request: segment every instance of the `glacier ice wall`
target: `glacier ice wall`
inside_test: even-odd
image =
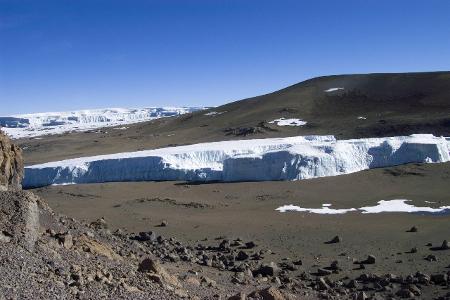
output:
[[[120,108],[112,108],[74,111],[66,112],[55,112],[26,114],[3,117],[0,116],[0,126],[11,138],[35,137],[43,135],[56,134],[72,131],[84,131],[104,127],[108,127],[147,121],[163,117],[175,116],[203,109],[205,109],[200,107],[151,107],[149,108],[134,109]]]
[[[297,180],[346,174],[368,169],[412,163],[433,163],[450,161],[449,149],[450,139],[431,135],[413,135],[396,137],[343,140],[337,140],[332,136],[310,136],[215,142],[143,151],[80,158],[29,166],[25,168],[24,188],[30,188],[58,184],[95,183],[103,182],[180,180],[185,181],[222,181],[226,182],[247,181]]]

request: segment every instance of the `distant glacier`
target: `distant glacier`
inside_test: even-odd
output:
[[[134,152],[95,156],[46,163],[25,167],[24,188],[31,188],[57,184],[67,184],[136,181],[165,181],[169,180],[188,181],[220,181],[224,182],[298,180],[347,174],[367,169],[392,166],[410,163],[436,163],[450,161],[449,149],[450,145],[450,138],[440,137],[424,134],[419,135],[345,140],[337,140],[332,136],[302,136],[282,138],[259,139],[215,142]]]
[[[103,127],[109,127],[129,124],[147,121],[163,117],[170,117],[205,109],[202,107],[152,107],[148,108],[131,109],[127,108],[113,108],[99,109],[81,110],[65,112],[55,112],[39,113],[16,115],[4,117],[0,117],[0,126],[10,137],[15,138],[34,137],[52,134],[60,134],[72,131],[85,131]]]

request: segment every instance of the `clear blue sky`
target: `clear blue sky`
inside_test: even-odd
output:
[[[273,91],[317,75],[351,73],[450,70],[450,0],[386,0],[330,1],[312,0],[306,1],[222,0],[183,0],[175,1],[103,0],[0,0],[0,115],[19,113],[107,107],[135,107],[173,105],[216,105]]]

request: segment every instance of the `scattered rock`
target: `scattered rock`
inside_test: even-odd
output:
[[[446,274],[435,274],[431,275],[431,281],[435,283],[436,284],[443,284],[447,282],[448,280],[448,275]]]
[[[256,244],[252,241],[245,243],[245,247],[248,249],[251,249],[256,247]]]
[[[103,244],[95,240],[89,238],[85,235],[81,235],[77,240],[75,244],[86,252],[89,252],[98,255],[104,256],[112,260],[122,260],[122,259],[109,245]]]
[[[107,229],[108,227],[106,220],[105,220],[103,216],[102,218],[98,219],[97,220],[90,223],[90,226],[95,229]]]
[[[55,237],[56,238],[58,239],[59,243],[63,245],[64,248],[68,249],[72,248],[73,244],[73,238],[71,234],[67,232],[66,233],[56,234]]]
[[[265,277],[270,276],[274,276],[278,274],[280,270],[279,269],[277,265],[273,262],[268,263],[270,264],[262,264],[259,268],[254,271],[253,272],[253,276],[261,275],[261,276]]]
[[[418,232],[418,228],[415,226],[411,227],[407,232],[409,232],[413,233]]]
[[[154,273],[149,275],[151,279],[161,284],[161,283],[165,282],[165,283],[175,287],[181,287],[181,284],[175,276],[169,274],[161,264],[156,260],[150,258],[146,258],[139,264],[138,271],[145,273]]]
[[[247,260],[249,257],[249,256],[246,252],[242,251],[239,251],[236,257],[236,260],[241,261]]]
[[[376,257],[373,255],[368,255],[367,259],[362,262],[364,264],[375,264],[376,262]]]
[[[202,276],[201,279],[201,284],[204,285],[208,286],[209,287],[215,287],[217,285],[216,281],[213,280],[208,277],[204,276]]]
[[[354,296],[354,300],[367,300],[368,298],[366,294],[365,295],[364,291],[361,291],[357,292]]]
[[[320,268],[317,271],[317,275],[320,276],[327,276],[332,274],[332,271],[326,269]]]
[[[323,291],[324,290],[329,290],[330,288],[330,287],[327,282],[326,282],[324,278],[323,279],[322,277],[317,280],[317,285],[318,289]]]
[[[326,244],[331,244],[340,243],[342,240],[343,239],[339,236],[335,236],[334,238],[329,241],[326,242]]]
[[[157,236],[155,232],[151,231],[147,232],[139,232],[139,236],[136,236],[136,239],[143,242],[148,241],[153,242],[157,240]]]
[[[426,260],[430,262],[434,262],[437,261],[437,257],[435,255],[431,254],[429,254],[429,255],[425,257],[425,261]]]
[[[281,292],[277,289],[273,287],[271,287],[259,291],[255,291],[248,295],[249,298],[253,298],[265,300],[285,300],[285,298]]]
[[[408,289],[404,288],[400,290],[395,294],[398,296],[402,298],[410,298],[414,297],[414,294]]]

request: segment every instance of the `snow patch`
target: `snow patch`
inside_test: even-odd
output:
[[[308,123],[304,121],[299,119],[289,118],[291,119],[280,118],[269,122],[271,124],[275,124],[279,126],[302,126],[307,124]]]
[[[87,131],[103,127],[110,127],[148,121],[163,117],[170,117],[205,109],[201,107],[152,107],[148,108],[137,109],[113,108],[73,111],[67,112],[55,112],[15,115],[7,117],[0,117],[0,127],[13,139],[46,135],[50,135],[61,134],[74,131]]]
[[[283,212],[306,212],[318,214],[344,214],[348,212],[357,211],[361,212],[363,214],[369,214],[389,212],[395,212],[418,213],[422,212],[425,213],[442,213],[450,210],[450,206],[442,206],[437,208],[425,207],[418,207],[411,204],[405,203],[411,200],[401,199],[395,199],[393,200],[383,200],[379,201],[377,205],[373,206],[368,206],[355,209],[356,208],[342,209],[334,209],[330,208],[331,204],[323,204],[321,208],[303,208],[299,206],[293,205],[285,205],[280,207],[276,209],[276,211]]]
[[[390,201],[383,200],[379,201],[377,206],[372,206],[362,207],[358,209],[361,210],[363,214],[367,214],[387,212],[404,212],[411,213],[418,212],[439,213],[444,211],[450,209],[450,206],[443,206],[438,208],[424,207],[417,207],[413,205],[405,203],[411,201],[404,199],[398,199],[394,200],[388,200]]]
[[[211,116],[220,115],[226,112],[227,111],[220,112],[213,111],[203,114],[206,116]]]
[[[330,88],[326,90],[324,90],[324,92],[329,93],[341,90],[345,90],[344,89],[343,87],[333,87],[335,88]]]
[[[282,212],[306,212],[318,214],[344,214],[348,212],[355,211],[357,210],[355,208],[345,209],[335,209],[328,207],[332,205],[322,205],[322,208],[303,208],[299,206],[291,205],[286,205],[276,209],[277,211]]]
[[[366,120],[367,118],[363,116],[360,116],[356,118],[359,120]]]
[[[23,184],[25,188],[39,187],[53,184],[70,183],[93,183],[117,181],[143,181],[166,180],[199,181],[222,181],[227,182],[248,181],[296,180],[347,174],[373,168],[385,167],[410,163],[433,163],[450,161],[449,147],[450,143],[446,138],[422,134],[409,136],[344,140],[337,140],[332,136],[303,136],[278,138],[226,141],[165,148],[151,150],[85,157],[29,166],[25,167],[25,178]]]

